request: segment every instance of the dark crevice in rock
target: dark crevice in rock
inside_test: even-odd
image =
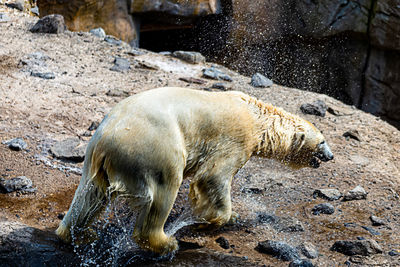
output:
[[[362,70],[361,90],[359,96],[358,103],[354,104],[360,109],[362,109],[365,94],[366,90],[366,82],[367,78],[366,75],[370,62],[370,58],[372,49],[371,38],[371,25],[375,14],[374,10],[376,9],[377,1],[379,0],[371,0],[371,4],[368,12],[367,33],[366,31],[367,37],[367,53],[366,57],[365,64]]]

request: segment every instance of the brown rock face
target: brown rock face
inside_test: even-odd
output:
[[[219,0],[199,0],[195,1],[187,0],[160,0],[156,1],[152,0],[131,0],[130,7],[131,14],[132,13],[157,12],[167,13],[171,15],[186,16],[197,16],[214,14],[218,11],[219,7]]]
[[[126,0],[73,0],[69,1],[55,0],[38,0],[37,4],[39,8],[41,17],[51,14],[59,14],[63,15],[68,29],[72,31],[88,31],[93,28],[102,27],[107,34],[116,36],[125,41],[131,43],[137,41],[138,35],[134,21],[128,13],[128,4]]]

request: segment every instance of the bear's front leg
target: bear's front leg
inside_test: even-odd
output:
[[[231,183],[233,176],[237,171],[241,165],[241,163],[231,159],[230,160],[225,157],[221,157],[220,161],[215,161],[211,160],[203,165],[195,175],[194,180],[190,186],[190,191],[189,196],[191,200],[195,215],[205,220],[209,223],[199,225],[199,229],[220,227],[221,226],[228,223],[235,223],[239,217],[236,212],[232,212],[230,191],[231,189]]]
[[[182,179],[176,179],[175,177],[171,180],[166,180],[166,184],[162,183],[154,186],[153,195],[153,199],[141,209],[140,213],[137,219],[133,236],[138,245],[142,248],[162,255],[170,253],[178,249],[178,243],[174,236],[167,236],[164,231],[164,225],[171,210],[177,194]]]

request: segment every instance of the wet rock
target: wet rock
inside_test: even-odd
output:
[[[366,199],[367,195],[367,193],[364,189],[364,188],[358,185],[358,186],[346,193],[343,198],[343,201],[348,201],[357,200]]]
[[[50,149],[51,152],[56,158],[69,160],[77,162],[81,162],[84,160],[86,148],[87,144],[80,141],[79,138],[68,138],[53,145]]]
[[[314,102],[310,104],[311,103],[308,103],[301,105],[300,110],[305,114],[309,114],[324,117],[326,113],[327,109],[327,106],[324,101],[320,100],[318,100]]]
[[[346,255],[352,256],[353,255],[360,255],[367,256],[375,254],[382,253],[383,251],[382,249],[376,241],[372,240],[354,240],[356,241],[348,240],[339,240],[341,241],[336,241],[334,244],[331,248],[332,251],[336,251]]]
[[[273,82],[269,79],[263,75],[259,73],[257,73],[252,76],[250,84],[254,87],[263,88],[269,87],[273,85]]]
[[[205,58],[202,54],[198,52],[186,51],[176,51],[172,53],[173,56],[189,63],[194,64],[204,63],[205,62]]]
[[[333,205],[329,203],[322,203],[313,207],[312,212],[314,215],[327,214],[333,214],[335,211],[335,209]]]
[[[208,78],[216,80],[223,80],[231,82],[233,81],[231,77],[220,70],[213,66],[214,67],[206,68],[208,69],[203,69],[203,76],[206,78]]]
[[[298,245],[299,252],[300,250],[302,254],[308,258],[313,259],[314,259],[318,257],[319,253],[316,247],[312,244],[308,242],[305,242],[299,246]]]
[[[15,1],[8,3],[5,4],[7,7],[16,9],[20,11],[24,11],[24,0],[18,0],[16,1]]]
[[[212,84],[211,88],[220,90],[225,91],[230,90],[231,88],[230,86],[225,83],[215,83],[213,84]]]
[[[126,53],[132,56],[140,56],[145,54],[147,53],[143,50],[141,50],[135,47],[134,47],[129,51]]]
[[[400,256],[400,251],[392,250],[388,252],[388,255],[391,256]]]
[[[378,217],[373,215],[371,215],[370,218],[371,221],[373,226],[379,226],[384,225],[386,224],[384,220],[384,219]]]
[[[56,14],[51,14],[53,15],[48,15],[40,19],[39,20],[30,30],[31,32],[36,33],[47,33],[56,34],[63,33],[67,28],[65,24],[63,16]]]
[[[359,130],[354,129],[352,130],[350,130],[344,133],[343,135],[347,140],[351,138],[358,141],[362,141],[361,137],[358,131]]]
[[[21,138],[16,138],[9,140],[1,142],[6,145],[10,148],[10,149],[15,151],[19,151],[23,150],[27,148],[27,143]]]
[[[31,76],[40,78],[45,79],[55,79],[55,74],[52,72],[36,72],[32,71],[31,74]]]
[[[292,261],[289,265],[289,267],[314,267],[314,266],[311,261],[310,261],[306,259],[299,259]]]
[[[6,16],[8,15],[4,13],[0,13],[0,23],[8,22],[11,21],[10,17]]]
[[[221,247],[221,248],[228,249],[230,248],[229,241],[225,238],[221,236],[222,237],[220,237],[215,240]]]
[[[292,261],[300,258],[299,254],[296,248],[293,247],[284,242],[279,241],[265,240],[267,241],[259,242],[257,247],[256,248],[259,252],[271,255],[276,257],[279,259],[286,261]]]
[[[126,91],[119,89],[109,89],[111,90],[107,91],[106,95],[108,96],[115,97],[128,97],[130,92]]]
[[[104,38],[104,42],[105,41],[110,44],[112,45],[119,46],[123,43],[122,42],[121,40],[114,37],[115,36],[108,35]]]
[[[106,34],[103,28],[99,27],[100,28],[95,28],[90,30],[89,32],[95,36],[100,38],[103,39],[106,37]]]
[[[207,82],[204,80],[191,77],[180,77],[179,80],[184,81],[188,83],[200,84],[204,84]]]
[[[321,198],[331,201],[337,200],[341,198],[342,196],[342,195],[339,190],[335,189],[318,189],[313,192],[313,197],[316,198],[318,197]]]
[[[114,60],[114,66],[109,69],[113,71],[123,72],[128,71],[130,68],[130,64],[129,60],[128,60],[124,58],[116,57]]]
[[[276,231],[281,232],[300,232],[304,231],[304,227],[300,221],[293,217],[281,217],[271,214],[263,213],[259,213],[258,216],[258,220],[261,224],[262,223],[270,224]]]
[[[89,131],[93,131],[97,129],[100,123],[96,121],[92,121],[92,122],[89,127],[88,130]]]
[[[60,243],[55,235],[51,232],[45,232],[28,226],[18,222],[0,221],[0,266],[46,266],[50,265],[55,266],[78,266],[79,261],[77,256]]]
[[[366,226],[361,226],[362,228],[366,230],[373,235],[380,235],[380,232],[376,231],[376,230]]]
[[[24,176],[20,176],[7,180],[0,180],[0,192],[5,193],[9,193],[17,191],[21,191],[23,193],[32,193],[36,191],[36,188],[33,188],[33,186],[32,181],[28,178]]]

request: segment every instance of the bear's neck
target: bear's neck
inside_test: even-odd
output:
[[[296,129],[296,116],[279,108],[277,108],[270,104],[268,104],[249,96],[247,100],[251,111],[254,115],[256,121],[254,135],[257,145],[254,150],[253,154],[269,158],[273,158],[281,161],[291,153],[291,148]]]

